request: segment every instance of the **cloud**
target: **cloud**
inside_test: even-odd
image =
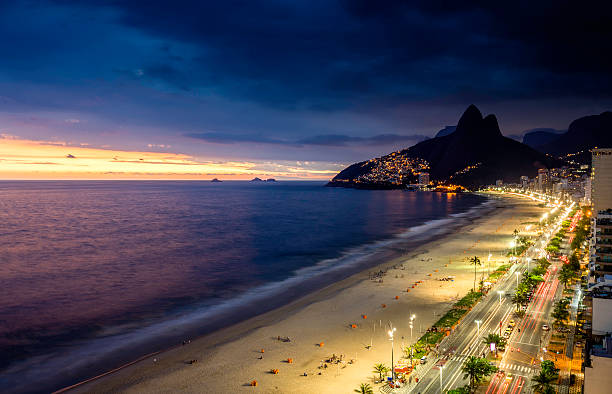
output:
[[[328,146],[341,147],[349,145],[364,145],[368,144],[379,145],[389,145],[402,142],[419,142],[430,137],[416,134],[412,135],[384,134],[377,135],[370,137],[355,137],[347,135],[336,134],[324,135],[317,135],[293,141],[269,138],[268,137],[246,134],[236,134],[214,133],[189,133],[184,136],[192,138],[203,140],[207,142],[223,144],[246,143],[266,144],[296,146]]]
[[[205,132],[201,133],[186,133],[185,136],[191,138],[203,140],[208,142],[224,144],[242,143],[244,142],[251,143],[274,144],[290,144],[290,142],[266,137],[260,135],[248,134],[230,134],[214,132]]]
[[[284,108],[327,110],[353,105],[357,102],[384,103],[442,96],[460,98],[466,95],[480,95],[495,100],[510,98],[591,95],[610,97],[612,79],[605,49],[612,38],[612,29],[607,22],[612,15],[610,3],[596,2],[592,5],[575,6],[570,3],[554,4],[520,1],[511,3],[467,1],[451,5],[441,0],[406,2],[401,1],[375,2],[364,0],[317,1],[313,3],[249,1],[239,5],[191,0],[162,1],[138,0],[111,3],[98,0],[92,8],[82,7],[78,12],[86,15],[95,14],[96,3],[108,15],[113,15],[107,21],[164,41],[143,66],[126,68],[140,70],[140,77],[159,81],[183,91],[215,93]],[[83,2],[65,0],[62,4],[76,4],[81,6]],[[517,29],[516,20],[521,20],[521,28]]]
[[[7,6],[0,18],[0,34],[7,39],[0,43],[0,50],[7,55],[6,73],[30,79],[33,71],[29,64],[44,64],[42,69],[36,68],[36,77],[47,81],[106,77],[115,78],[118,70],[128,70],[131,78],[161,89],[172,88],[186,94],[229,97],[281,108],[326,111],[342,108],[354,108],[360,104],[381,105],[440,97],[463,101],[476,95],[491,100],[532,97],[611,97],[612,80],[606,48],[612,39],[612,28],[608,22],[612,14],[611,3],[575,6],[569,3],[555,4],[526,2],[495,2],[467,1],[451,5],[441,0],[406,2],[401,1],[379,2],[356,0],[301,2],[281,2],[253,1],[236,4],[223,2],[134,0],[127,2],[62,0],[37,2],[29,7]],[[95,38],[99,50],[79,51]],[[38,34],[40,26],[63,26],[45,30],[45,35]],[[29,23],[17,23],[27,14]]]
[[[559,130],[560,129],[548,128],[531,128],[533,129],[529,129],[522,132],[522,135],[532,132],[547,132],[561,134],[567,132],[567,129]]]
[[[409,135],[387,134],[380,134],[370,137],[353,137],[346,135],[320,135],[300,140],[298,143],[306,145],[344,146],[351,144],[362,144],[385,145],[389,145],[397,143],[403,143],[408,142],[415,143],[429,138],[428,136],[420,135]]]
[[[144,176],[155,179],[200,179],[208,173],[213,173],[228,179],[249,179],[255,176],[273,176],[282,179],[328,179],[342,168],[337,163],[323,162],[313,162],[303,163],[280,161],[216,161],[200,159],[184,154],[114,150],[86,147],[75,147],[73,154],[62,156],[65,147],[48,144],[38,141],[19,139],[3,139],[0,149],[1,164],[0,169],[0,179],[93,179],[109,177],[119,179],[140,179]],[[80,160],[72,160],[77,156]]]

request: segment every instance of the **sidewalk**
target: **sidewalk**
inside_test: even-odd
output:
[[[578,308],[582,294],[580,287],[580,283],[574,284],[574,293],[570,307],[570,320],[571,330],[567,337],[566,343],[565,356],[568,361],[566,367],[560,371],[560,375],[559,394],[568,394],[571,392],[576,392],[575,387],[580,387],[575,384],[570,388],[570,377],[572,373],[572,367],[574,363],[574,339],[575,337]],[[578,376],[576,373],[576,383],[578,380]]]

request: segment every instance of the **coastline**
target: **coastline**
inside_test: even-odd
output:
[[[452,232],[418,246],[405,255],[391,259],[306,295],[286,305],[196,339],[185,345],[174,348],[144,359],[116,372],[76,388],[73,392],[160,392],[176,390],[199,393],[204,386],[208,392],[233,392],[253,388],[247,386],[250,381],[258,380],[258,389],[267,392],[286,392],[339,391],[346,390],[345,384],[367,381],[372,376],[371,367],[374,362],[387,362],[390,347],[384,335],[384,323],[389,319],[404,335],[396,342],[412,343],[446,310],[472,287],[474,270],[461,261],[469,254],[468,250],[446,251],[454,243],[463,244],[471,239],[469,251],[482,255],[482,249],[488,243],[489,248],[501,245],[498,239],[509,237],[515,226],[541,212],[532,203],[516,198],[505,197],[501,207],[496,208],[492,215],[481,215],[473,221]],[[319,361],[332,355],[344,354],[347,359],[357,359],[354,363],[334,372],[318,370]],[[390,269],[382,284],[368,280],[368,272]],[[417,314],[412,340],[407,332],[407,316],[413,313]],[[442,282],[434,279],[441,275],[452,275],[456,277],[455,282]],[[495,228],[491,241],[482,242],[486,231]],[[277,335],[292,337],[292,343],[283,343],[276,340]],[[423,284],[410,292],[405,291],[417,280],[424,280]],[[280,369],[280,376],[267,373],[271,368]],[[502,263],[497,250],[496,255],[494,267]],[[401,343],[395,343],[396,354],[401,355]],[[369,351],[365,347],[371,339],[373,346]],[[261,348],[265,349],[264,358],[259,360]],[[296,360],[291,364],[282,361],[289,358]],[[199,360],[194,364],[189,364],[188,360]],[[300,376],[306,371],[309,376]]]

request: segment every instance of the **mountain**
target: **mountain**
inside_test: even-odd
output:
[[[523,136],[522,135],[512,134],[507,134],[506,137],[510,138],[517,141],[522,142],[523,138]]]
[[[583,151],[587,151],[595,147],[604,148],[608,148],[612,147],[612,112],[607,111],[597,115],[586,116],[575,120],[570,124],[567,132],[550,141],[539,146],[538,150],[558,157],[565,155]],[[587,156],[590,162],[590,156],[588,153]]]
[[[448,135],[452,133],[456,130],[456,126],[446,126],[445,128],[437,132],[434,138],[442,137]]]
[[[414,182],[419,172],[429,172],[431,179],[442,183],[459,185],[469,188],[495,183],[496,179],[502,179],[506,182],[517,182],[523,174],[534,178],[538,169],[558,165],[559,161],[545,155],[524,144],[502,135],[495,115],[483,116],[476,106],[470,105],[461,117],[453,133],[421,142],[407,149],[364,162],[354,164],[342,171],[330,181],[329,186],[367,187],[401,187],[405,184]]]
[[[557,138],[562,134],[566,132],[566,130],[558,130],[550,128],[537,128],[525,131],[522,140],[523,143],[535,149],[537,149],[541,146],[551,142]]]

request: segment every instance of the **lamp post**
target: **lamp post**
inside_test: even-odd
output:
[[[396,330],[396,328],[391,328],[388,332],[389,338],[390,336],[391,346],[391,363],[392,375],[392,379],[395,380],[394,362],[393,355],[393,349],[394,333]]]
[[[517,271],[516,273],[515,271],[517,282],[517,288],[519,284],[519,277],[520,273]]]
[[[411,335],[411,342],[413,339],[413,322],[416,317],[413,313],[410,318],[410,324],[409,324]]]

